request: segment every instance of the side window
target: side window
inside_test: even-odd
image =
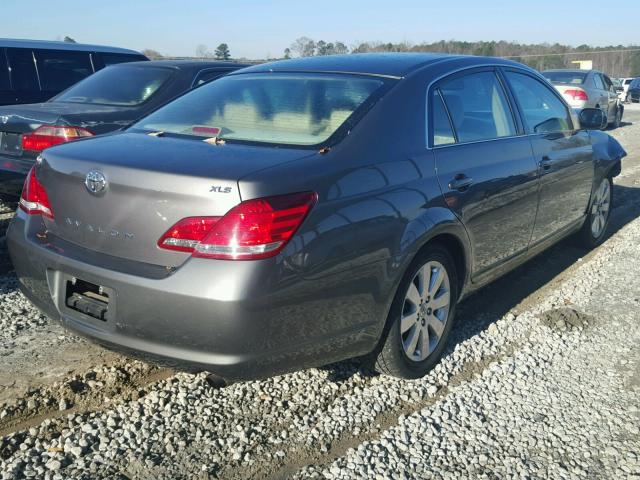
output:
[[[106,53],[100,53],[99,55],[102,60],[104,67],[109,66],[115,64],[128,62],[139,61],[144,61],[148,59],[141,55],[126,54]]]
[[[13,89],[16,91],[26,92],[31,91],[40,91],[37,74],[33,57],[32,51],[28,49],[9,48],[7,51],[7,56],[9,63]]]
[[[507,71],[506,76],[519,103],[526,123],[530,132],[537,133],[546,133],[566,131],[573,129],[569,113],[562,101],[542,82],[528,75]]]
[[[7,62],[5,57],[5,53],[3,49],[0,49],[0,90],[6,91],[10,90],[9,71]]]
[[[477,141],[512,136],[516,134],[515,123],[504,92],[497,78],[493,72],[481,72],[467,75],[443,82],[439,87],[452,121],[459,142]]]
[[[434,90],[431,96],[433,131],[433,140],[432,144],[435,146],[440,145],[445,145],[455,143],[455,137],[448,115],[446,111],[439,90]]]
[[[594,79],[594,83],[597,89],[604,90],[606,89],[602,80],[601,76],[598,74],[594,74],[593,79]]]
[[[93,73],[89,53],[87,52],[44,50],[39,50],[35,52],[42,89],[44,91],[59,92],[78,82]]]
[[[604,77],[602,77],[604,81],[606,89],[612,92],[615,92],[615,87],[614,89],[613,83],[609,77],[605,75],[602,76]]]
[[[194,87],[202,85],[202,84],[207,83],[220,77],[224,75],[229,71],[211,70],[208,71],[203,71],[199,72],[193,84]]]

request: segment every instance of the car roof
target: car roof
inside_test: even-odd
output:
[[[73,51],[89,51],[107,53],[118,53],[142,55],[137,51],[129,49],[117,47],[104,46],[58,41],[31,40],[25,39],[10,39],[0,38],[0,48],[12,47],[19,48],[44,49],[66,50]]]
[[[434,64],[457,59],[467,59],[470,65],[486,63],[523,66],[518,63],[500,58],[457,55],[434,53],[365,53],[363,54],[352,54],[306,57],[272,62],[252,66],[236,73],[281,72],[319,72],[350,73],[401,78],[421,68]]]
[[[234,68],[236,69],[246,67],[247,64],[225,61],[213,61],[191,60],[153,60],[151,61],[142,61],[128,62],[115,64],[110,66],[115,68],[125,66],[129,66],[133,65],[137,66],[150,67],[156,66],[183,69],[224,68]]]

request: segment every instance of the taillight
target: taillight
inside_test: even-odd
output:
[[[575,100],[587,101],[588,100],[588,96],[584,90],[578,89],[569,89],[564,91],[564,94],[570,96]]]
[[[46,191],[37,178],[34,165],[30,170],[25,180],[25,181],[18,207],[30,215],[41,215],[53,219],[54,215]]]
[[[40,151],[53,146],[86,137],[94,136],[91,132],[81,127],[67,126],[58,126],[42,125],[32,132],[22,135],[22,146],[23,150]]]
[[[288,195],[276,196],[244,201],[233,208],[222,217],[190,217],[180,220],[163,235],[158,242],[159,247],[166,249],[191,252],[194,257],[221,259],[251,260],[271,257],[281,251],[299,227],[318,198],[313,191]]]

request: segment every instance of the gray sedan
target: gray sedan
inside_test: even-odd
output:
[[[548,70],[541,72],[554,86],[571,107],[579,111],[584,108],[598,108],[602,110],[607,118],[608,125],[616,128],[620,126],[624,110],[622,103],[611,79],[605,74],[596,70],[560,69],[556,70]]]
[[[363,356],[381,372],[405,378],[419,378],[435,365],[445,350],[459,300],[571,234],[589,248],[605,240],[612,206],[612,178],[620,173],[624,149],[601,129],[604,117],[600,109],[583,109],[579,118],[540,74],[520,64],[502,59],[424,54],[373,54],[305,58],[244,68],[181,96],[120,133],[85,139],[46,149],[27,178],[18,210],[6,238],[23,293],[47,315],[106,346],[163,363],[207,370],[227,379],[253,378]]]

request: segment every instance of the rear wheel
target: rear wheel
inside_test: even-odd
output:
[[[623,109],[619,106],[616,111],[616,113],[614,121],[612,127],[615,128],[619,128],[621,125],[622,121]]]
[[[590,209],[585,222],[579,235],[582,244],[588,248],[593,248],[601,244],[604,240],[609,222],[613,199],[613,183],[611,177],[604,177],[601,181],[594,194]]]
[[[422,377],[437,363],[441,356],[452,326],[457,295],[457,275],[452,258],[447,250],[437,245],[428,247],[416,258],[407,271],[398,289],[387,320],[388,332],[381,349],[377,356],[375,367],[378,372],[398,377],[410,379]]]

